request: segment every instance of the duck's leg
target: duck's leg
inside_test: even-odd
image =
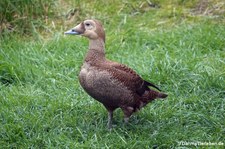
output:
[[[124,118],[125,125],[126,124],[128,124],[129,120],[130,117],[125,115]]]
[[[109,129],[112,129],[112,125],[113,115],[113,111],[112,110],[108,110],[108,123],[107,124]]]
[[[129,119],[132,114],[134,110],[134,108],[132,107],[125,107],[127,108],[122,108],[122,110],[124,114],[124,120],[125,124],[127,124],[129,120]]]

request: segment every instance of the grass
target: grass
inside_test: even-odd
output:
[[[130,123],[126,126],[123,125],[123,114],[119,109],[115,113],[114,120],[116,127],[111,131],[107,130],[107,113],[103,106],[88,96],[80,86],[77,77],[85,55],[87,51],[88,43],[86,39],[73,36],[62,36],[63,28],[69,29],[75,24],[69,23],[51,31],[47,37],[40,34],[34,37],[24,37],[17,34],[1,37],[0,42],[0,138],[1,148],[121,148],[206,148],[224,148],[225,141],[224,137],[225,129],[224,125],[225,79],[225,39],[224,16],[215,17],[218,13],[210,15],[191,15],[187,10],[195,8],[196,3],[178,1],[154,1],[160,8],[139,7],[142,2],[133,2],[127,3],[116,1],[120,5],[101,7],[101,2],[79,3],[81,17],[73,22],[77,22],[83,17],[96,17],[101,19],[106,29],[107,37],[107,58],[126,64],[138,72],[143,78],[159,85],[169,96],[166,101],[156,100],[140,111],[132,116]],[[181,145],[181,141],[185,142],[220,143],[220,145],[207,146]],[[65,6],[66,10],[71,5],[76,3],[68,1]],[[91,3],[95,6],[91,16]],[[113,8],[119,11],[114,15]]]
[[[11,32],[22,34],[37,34],[37,30],[38,28],[45,29],[49,21],[51,21],[52,16],[55,16],[57,13],[57,8],[54,1],[52,0],[47,1],[37,0],[26,0],[8,1],[4,0],[0,2],[0,30],[1,34],[8,34]]]

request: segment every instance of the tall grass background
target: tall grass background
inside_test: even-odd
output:
[[[3,0],[0,4],[0,115],[0,148],[224,148],[224,136],[225,130],[224,123],[225,79],[225,3],[221,0],[209,1],[199,0],[172,0],[166,1],[160,0],[142,1],[110,1],[91,1],[85,0],[81,1],[63,0],[54,1],[30,0],[7,1]],[[127,65],[137,71],[144,79],[158,84],[169,96],[165,101],[157,100],[151,103],[133,116],[128,126],[124,126],[122,120],[123,116],[120,110],[116,111],[114,117],[115,128],[111,131],[107,130],[107,113],[103,106],[88,96],[80,86],[77,77],[89,44],[86,39],[73,36],[64,36],[63,32],[79,23],[86,18],[93,18],[100,19],[104,25],[106,32],[106,57]],[[186,145],[181,142],[188,142],[193,144]],[[205,145],[197,145],[198,141]],[[213,146],[208,143],[215,143]]]

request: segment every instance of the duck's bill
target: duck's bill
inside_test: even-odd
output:
[[[70,29],[72,30],[69,30],[65,32],[64,33],[64,34],[73,35],[79,35],[81,33],[74,31],[76,30]]]

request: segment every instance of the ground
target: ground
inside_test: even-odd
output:
[[[214,1],[210,0],[205,1],[201,0],[189,1],[178,0],[164,1],[160,0],[150,1],[89,1],[67,1],[61,0],[56,4],[64,6],[56,10],[62,14],[44,21],[45,28],[31,30],[29,34],[21,34],[12,22],[6,22],[4,28],[7,29],[7,24],[12,27],[14,32],[8,32],[1,36],[0,41],[0,138],[1,148],[109,148],[177,148],[181,147],[192,148],[224,148],[225,144],[224,134],[225,130],[224,123],[225,83],[225,33],[224,2],[219,0]],[[128,125],[124,125],[121,110],[117,110],[114,115],[115,126],[110,132],[107,128],[107,112],[102,105],[87,95],[78,83],[78,74],[88,47],[88,40],[75,36],[64,36],[63,32],[74,26],[82,20],[87,18],[97,18],[103,22],[106,32],[106,52],[107,58],[127,65],[132,68],[146,80],[153,82],[159,86],[164,92],[170,94],[166,100],[156,100],[132,116]]]

